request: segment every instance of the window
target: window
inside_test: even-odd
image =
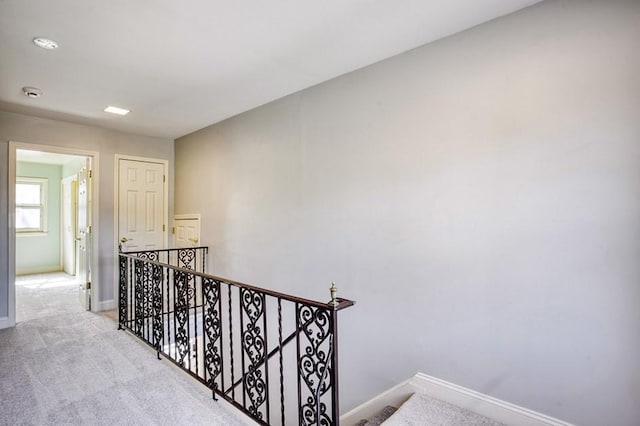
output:
[[[16,182],[16,232],[47,232],[47,213],[46,209],[47,205],[47,179],[41,178],[35,178],[17,177]]]

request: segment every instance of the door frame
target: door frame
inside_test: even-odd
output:
[[[15,282],[16,278],[15,267],[16,230],[15,225],[15,195],[17,150],[28,150],[88,157],[91,157],[92,176],[91,185],[92,197],[91,204],[92,226],[92,254],[91,259],[92,281],[92,302],[91,311],[97,312],[100,304],[97,298],[100,286],[99,279],[99,264],[97,255],[99,244],[99,202],[99,153],[94,151],[63,147],[51,145],[46,145],[9,141],[8,182],[8,233],[9,237],[8,270],[8,328],[16,325],[16,295]]]

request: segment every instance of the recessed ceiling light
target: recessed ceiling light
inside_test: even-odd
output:
[[[56,42],[50,39],[45,38],[41,37],[37,37],[33,39],[34,44],[44,49],[51,50],[57,49],[59,46]]]
[[[109,106],[103,111],[120,115],[125,115],[129,113],[131,111],[129,110],[117,107],[111,106]]]
[[[33,87],[23,87],[22,90],[24,95],[31,98],[38,98],[42,95],[42,91],[40,89]]]

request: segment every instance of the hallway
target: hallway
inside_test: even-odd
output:
[[[78,288],[75,277],[62,272],[16,276],[16,321],[19,322],[67,313],[73,313],[84,312],[78,297]]]
[[[99,315],[83,311],[78,301],[76,285],[61,275],[44,280],[33,277],[17,282],[18,306],[26,306],[19,313],[19,323],[13,328],[0,330],[0,424],[55,425],[64,424],[119,425],[132,424],[155,425],[234,425],[246,423],[224,402],[213,402],[209,390],[183,373],[166,360],[158,361],[154,351],[124,331],[117,330],[114,311]]]

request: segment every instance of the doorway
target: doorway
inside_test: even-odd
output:
[[[10,142],[9,157],[9,244],[9,321],[11,326],[20,321],[68,312],[91,310],[91,290],[96,291],[97,285],[91,278],[98,275],[92,256],[97,239],[97,230],[92,229],[91,220],[96,207],[92,201],[93,193],[92,176],[96,176],[97,153],[79,151],[56,147]]]

